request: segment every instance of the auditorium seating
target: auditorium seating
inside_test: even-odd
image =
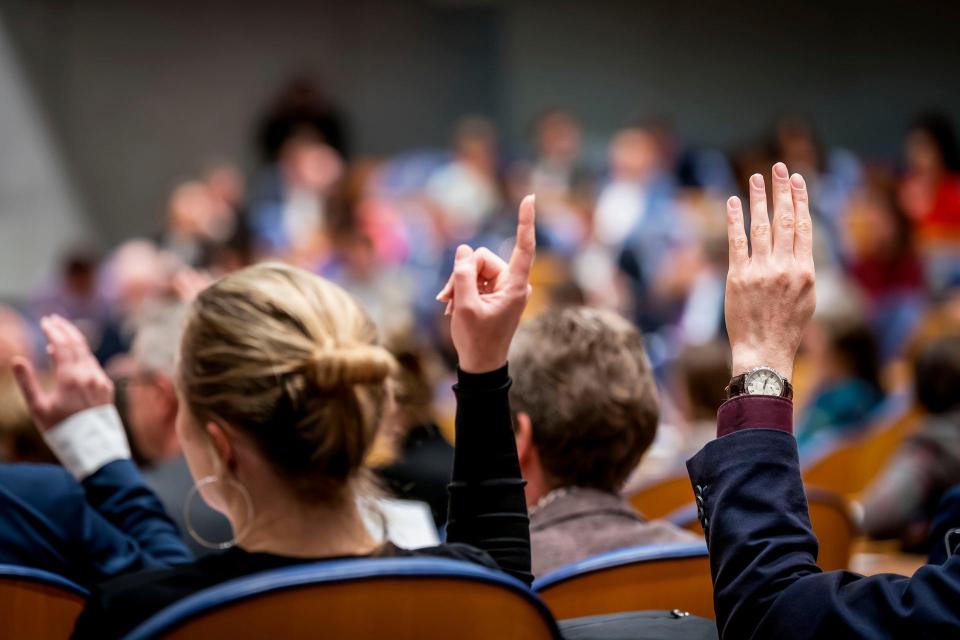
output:
[[[880,408],[869,426],[849,437],[825,443],[815,451],[803,465],[802,473],[805,485],[819,487],[851,499],[857,498],[884,467],[902,441],[916,428],[921,415],[906,395],[899,394],[887,399]]]
[[[88,594],[85,589],[64,578],[48,572],[20,566],[0,565],[0,636],[7,638],[21,638],[33,640],[62,640],[70,636],[76,620],[83,608]]]
[[[808,507],[812,528],[819,541],[818,565],[826,571],[835,570],[844,570],[849,568],[852,546],[858,532],[847,501],[837,494],[815,487],[807,487]],[[696,505],[692,504],[682,508],[665,518],[678,526],[702,535],[703,531],[698,520]]]
[[[557,570],[535,581],[534,588],[557,619],[630,611],[655,609],[666,610],[678,609],[700,616],[714,618],[711,574],[706,547],[702,544],[665,544],[634,547],[598,555]]]
[[[667,477],[660,479],[649,484],[630,495],[629,499],[633,507],[649,519],[655,519],[664,517],[681,507],[694,501],[694,496],[688,474],[685,469]]]
[[[505,574],[471,564],[440,558],[343,559],[314,563],[265,572],[224,583],[184,599],[153,616],[128,636],[127,640],[238,638],[355,638],[428,639],[435,638],[529,640],[559,638],[557,626],[544,604],[523,584]]]

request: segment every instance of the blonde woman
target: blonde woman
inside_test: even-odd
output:
[[[75,629],[75,637],[115,637],[123,635],[154,613],[180,599],[218,583],[252,573],[325,558],[430,555],[465,560],[500,569],[524,581],[531,582],[528,519],[512,430],[508,396],[507,351],[529,294],[528,277],[535,253],[533,197],[521,203],[516,247],[508,265],[488,250],[459,246],[451,281],[438,297],[450,305],[453,338],[459,357],[457,439],[446,544],[412,553],[370,535],[356,503],[366,490],[362,464],[391,396],[387,379],[395,363],[389,353],[377,344],[377,329],[355,301],[338,286],[301,270],[278,264],[257,265],[227,276],[202,292],[193,303],[185,325],[178,366],[177,389],[180,405],[176,428],[192,475],[205,501],[228,517],[235,532],[235,547],[186,565],[128,575],[103,584],[93,594]],[[60,388],[46,395],[30,375],[20,376],[34,412],[58,414],[49,425],[102,403],[102,393],[85,402],[82,391],[85,374],[67,373],[80,381],[74,392]],[[78,332],[57,348],[79,351],[87,349]],[[103,431],[119,430],[119,425],[100,424]],[[82,359],[89,370],[96,366],[92,359]],[[98,440],[110,443],[117,433]]]

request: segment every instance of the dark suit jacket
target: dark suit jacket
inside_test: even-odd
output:
[[[131,460],[117,460],[106,465],[79,484],[64,468],[52,465],[0,465],[0,563],[33,567],[53,572],[86,586],[123,573],[191,561],[192,557],[182,541],[176,527],[164,511],[156,496],[147,488]]]
[[[955,556],[942,566],[926,565],[911,578],[887,574],[865,577],[849,572],[823,572],[815,565],[819,543],[812,532],[798,462],[796,443],[790,432],[767,429],[744,429],[710,442],[687,465],[705,520],[715,591],[715,606],[720,637],[739,640],[750,638],[960,638],[960,556]]]

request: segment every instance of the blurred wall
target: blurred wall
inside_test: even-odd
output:
[[[775,115],[787,109],[813,114],[826,141],[872,155],[898,155],[902,134],[917,112],[934,106],[949,111],[960,128],[960,40],[957,36],[960,3],[925,0],[869,2],[812,0],[790,3],[749,0],[737,2],[640,2],[597,0],[590,2],[529,0],[510,3],[504,34],[505,112],[516,132],[545,104],[569,104],[582,114],[590,130],[602,135],[631,115],[669,116],[689,140],[730,149],[762,133]]]
[[[960,123],[960,51],[955,34],[960,2],[830,3],[823,1],[777,5],[764,1],[690,3],[553,0],[353,0],[349,2],[240,1],[0,0],[0,8],[55,141],[81,195],[81,201],[107,242],[159,228],[168,187],[218,157],[238,158],[253,168],[251,129],[269,98],[292,74],[311,70],[348,117],[356,150],[363,154],[390,153],[410,146],[443,145],[457,116],[472,111],[496,117],[512,140],[525,136],[531,116],[548,105],[570,105],[581,114],[598,149],[612,128],[632,115],[669,115],[689,139],[729,147],[759,134],[774,115],[788,105],[815,115],[827,140],[869,153],[895,156],[904,127],[917,110],[932,105],[948,108]]]
[[[50,266],[56,263],[59,253],[75,242],[90,235],[90,230],[62,162],[63,158],[42,111],[36,103],[9,38],[4,21],[0,15],[0,300],[15,299],[26,289],[38,283]]]

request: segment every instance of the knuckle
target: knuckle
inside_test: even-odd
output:
[[[759,237],[765,236],[769,234],[769,224],[765,222],[760,222],[751,225],[753,235]]]
[[[748,244],[746,237],[741,235],[742,236],[737,236],[732,239],[732,246],[737,250],[744,250],[747,248]]]
[[[809,233],[812,229],[812,223],[810,219],[806,217],[802,217],[796,221],[796,229],[801,232],[805,233]]]
[[[791,213],[786,213],[780,216],[779,223],[780,228],[786,230],[790,230],[794,228],[796,221],[794,215]]]

